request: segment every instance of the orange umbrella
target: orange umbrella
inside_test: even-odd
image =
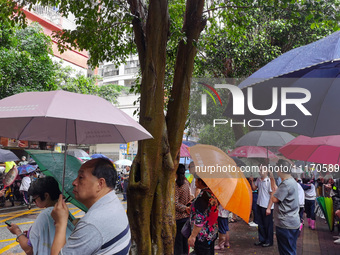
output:
[[[224,208],[236,214],[248,223],[251,210],[252,202],[252,191],[249,183],[232,158],[215,146],[199,144],[190,148],[190,153],[195,165],[195,173],[204,180],[204,181],[215,195]]]

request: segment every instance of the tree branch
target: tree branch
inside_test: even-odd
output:
[[[143,72],[145,67],[144,62],[146,55],[146,46],[145,29],[146,21],[145,12],[142,1],[138,0],[128,0],[130,7],[131,14],[135,17],[132,22],[135,36],[135,42],[137,47],[140,65],[142,72]]]
[[[186,36],[186,41],[182,40],[179,44],[176,61],[173,85],[169,102],[167,115],[166,117],[171,155],[174,160],[177,156],[182,142],[182,138],[189,106],[190,91],[191,81],[194,64],[194,59],[196,55],[196,48],[195,44],[197,41],[201,32],[205,26],[206,20],[202,17],[205,0],[187,0],[186,10],[183,27],[183,30]]]
[[[229,8],[240,9],[253,9],[255,8],[260,9],[265,7],[267,8],[271,8],[273,9],[278,7],[272,6],[243,6],[231,5],[227,5],[225,6],[221,6],[214,8],[205,10],[203,13],[211,12],[219,9],[225,9]],[[281,10],[289,10],[288,6],[287,8],[282,8],[280,7]]]

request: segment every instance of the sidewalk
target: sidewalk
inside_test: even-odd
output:
[[[240,219],[238,222],[229,224],[230,232],[230,248],[225,248],[223,251],[219,250],[214,254],[250,254],[273,255],[279,254],[277,246],[276,237],[274,228],[274,246],[265,248],[255,246],[254,243],[258,241],[257,228],[251,227]],[[318,254],[327,255],[340,255],[340,246],[333,243],[333,238],[334,232],[330,232],[324,219],[317,218],[316,225],[316,230],[311,230],[306,224],[304,227],[297,242],[297,255],[314,255]]]
[[[13,207],[12,205],[7,199],[4,207],[0,207],[0,214],[2,213],[6,213],[21,210],[28,210],[28,206],[26,205],[20,205],[20,202],[15,201]],[[35,203],[34,203],[32,204],[31,205],[31,209],[36,207]]]
[[[250,226],[242,220],[239,220],[235,223],[229,223],[230,233],[230,248],[226,248],[222,251],[220,250],[215,252],[215,254],[233,254],[237,255],[250,254],[273,255],[279,255],[274,228],[274,246],[265,248],[255,246],[254,243],[258,241],[258,237],[257,228]],[[317,218],[316,225],[316,230],[311,230],[306,224],[304,227],[297,242],[297,255],[340,255],[340,245],[333,244],[333,235],[337,234],[334,232],[330,232],[324,219]],[[16,201],[14,207],[6,200],[6,207],[0,209],[0,214],[18,210],[27,210],[27,206],[20,206]],[[36,206],[32,204],[32,208],[36,208]]]

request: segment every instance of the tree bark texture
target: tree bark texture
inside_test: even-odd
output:
[[[141,89],[140,123],[153,135],[154,139],[139,141],[138,152],[131,169],[129,185],[127,194],[128,204],[128,214],[132,237],[132,243],[131,254],[173,254],[174,239],[176,230],[175,217],[175,208],[174,187],[175,173],[179,160],[179,152],[189,105],[190,85],[196,51],[194,43],[198,38],[205,24],[202,16],[204,0],[188,0],[183,29],[187,36],[186,43],[183,41],[179,43],[172,93],[166,117],[164,113],[164,82],[166,59],[166,48],[168,39],[169,25],[168,2],[164,0],[150,0],[147,11],[139,0],[129,0],[131,13],[136,17],[133,23],[142,74]]]

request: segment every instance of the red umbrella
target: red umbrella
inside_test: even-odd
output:
[[[273,158],[277,158],[277,156],[272,152],[263,147],[257,146],[242,146],[235,149],[230,153],[229,152],[229,156],[233,156],[249,158],[268,158],[266,157]]]
[[[301,160],[311,162],[329,164],[340,164],[340,135],[320,137],[313,137],[313,138],[301,135],[291,141],[284,146],[278,150],[286,157],[290,159]]]
[[[189,146],[186,145],[182,143],[180,149],[180,157],[190,157]]]

